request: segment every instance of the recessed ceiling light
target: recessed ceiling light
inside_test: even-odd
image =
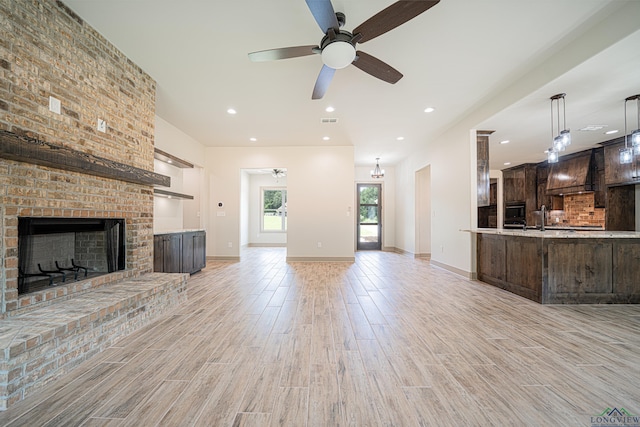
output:
[[[548,154],[549,152],[549,150],[545,150],[544,153],[544,154]]]
[[[511,164],[511,162],[505,162],[504,165],[507,166]]]
[[[595,131],[600,130],[608,126],[606,125],[589,125],[585,127],[578,130],[583,131]]]
[[[330,137],[326,136],[325,137],[324,135],[323,140],[326,141],[330,140]]]
[[[335,108],[331,106],[327,106],[329,107],[326,107],[325,111],[327,112],[331,112],[335,111]]]
[[[227,113],[231,115],[235,115],[237,112],[236,110],[232,108],[228,108],[227,111]]]
[[[509,140],[504,140],[499,142],[501,143],[499,144],[507,144],[511,141]]]
[[[257,138],[253,137],[251,137],[250,140],[252,142],[256,142],[257,140]]]
[[[614,134],[619,132],[619,130],[611,130],[606,132],[604,133],[608,135]]]
[[[171,164],[173,162],[171,161],[173,160],[169,159],[168,158],[167,163]]]
[[[398,139],[396,140],[400,141],[404,140],[404,137],[402,136],[400,136],[396,138]]]
[[[426,113],[430,113],[436,110],[434,109],[436,108],[431,107],[427,107],[424,111]]]

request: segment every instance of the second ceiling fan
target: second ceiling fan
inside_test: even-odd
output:
[[[345,23],[345,14],[335,12],[330,0],[305,0],[311,12],[321,29],[325,34],[319,45],[298,46],[273,49],[249,53],[249,59],[255,62],[285,59],[318,54],[322,56],[323,66],[317,79],[312,94],[312,99],[321,99],[327,91],[336,69],[345,68],[350,64],[375,77],[389,83],[395,83],[403,77],[401,73],[389,65],[371,55],[356,49],[356,43],[363,43],[381,35],[399,26],[429,9],[437,4],[440,0],[403,0],[397,1],[370,18],[350,32],[341,29]]]

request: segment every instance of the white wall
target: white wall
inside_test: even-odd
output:
[[[396,204],[395,189],[395,168],[390,166],[380,167],[385,170],[385,176],[380,179],[375,179],[371,178],[371,171],[374,167],[373,163],[371,167],[355,167],[355,174],[353,219],[354,227],[357,227],[358,217],[356,210],[357,208],[357,199],[358,195],[355,189],[357,184],[381,184],[382,200],[382,248],[389,250],[396,248],[395,239]],[[358,236],[354,236],[354,249],[357,244],[356,240]]]
[[[156,115],[155,126],[155,147],[159,149],[195,165],[194,169],[181,169],[157,160],[154,161],[154,171],[171,177],[171,185],[167,190],[194,196],[193,200],[168,199],[160,197],[154,197],[154,233],[185,229],[204,229],[207,212],[207,203],[202,194],[206,194],[207,184],[202,166],[205,155],[205,147],[177,128]]]
[[[263,245],[285,245],[287,241],[287,232],[261,232],[261,208],[262,188],[269,187],[287,187],[287,177],[278,178],[277,183],[275,178],[269,174],[250,174],[249,190],[250,195],[249,200],[249,244],[258,246]]]
[[[179,230],[183,228],[183,223],[184,201],[176,198],[170,199],[163,197],[154,197],[154,222],[153,220],[154,233],[158,233],[168,231]],[[181,169],[158,160],[154,160],[154,171],[163,175],[171,177],[171,187],[166,189],[173,192],[183,193],[182,169]]]
[[[287,255],[288,259],[353,259],[354,224],[352,216],[354,203],[354,160],[353,147],[211,147],[206,149],[206,172],[209,184],[210,213],[207,219],[207,256],[224,258],[228,257],[235,258],[239,256],[241,210],[241,170],[267,168],[275,166],[287,168],[288,214]],[[224,208],[217,208],[218,202],[224,202]]]

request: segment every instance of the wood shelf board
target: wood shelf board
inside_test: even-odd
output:
[[[157,148],[154,148],[154,158],[156,159],[172,165],[179,168],[194,168],[194,165],[187,161],[179,158]]]
[[[26,136],[22,136],[6,130],[0,130],[0,157],[11,160],[96,176],[143,185],[149,185],[170,186],[170,177],[122,163],[89,154],[67,147],[47,142]]]
[[[193,200],[195,196],[174,192],[161,189],[155,188],[154,191],[154,195],[157,196],[180,199]]]

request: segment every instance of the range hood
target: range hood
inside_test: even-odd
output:
[[[591,164],[592,152],[588,151],[576,155],[564,156],[556,163],[551,164],[547,182],[546,195],[559,195],[577,193],[588,191],[593,191],[594,187],[593,185]]]

